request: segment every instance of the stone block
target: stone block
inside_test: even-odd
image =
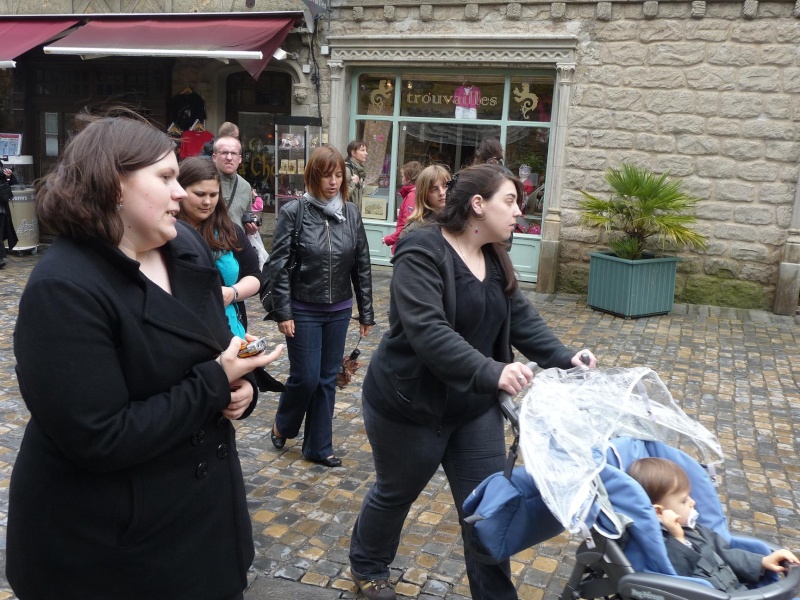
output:
[[[566,18],[566,2],[552,2],[551,5],[551,18],[556,19],[562,19]]]
[[[688,87],[701,90],[731,90],[735,89],[737,71],[733,68],[727,67],[714,67],[706,65],[696,67],[687,69],[685,73]]]
[[[694,18],[703,18],[706,13],[706,0],[693,0],[691,6],[691,16]]]
[[[707,125],[707,133],[719,136],[734,136],[739,135],[741,128],[738,121],[720,118],[709,118]]]
[[[794,67],[783,69],[783,79],[784,83],[783,87],[783,91],[787,93],[793,93],[800,92],[800,68]]]
[[[599,83],[611,86],[618,86],[621,78],[623,70],[621,67],[614,65],[602,65],[587,70],[585,74],[587,80],[594,83]],[[626,83],[625,85],[630,85]]]
[[[746,184],[736,181],[722,181],[717,183],[716,190],[716,200],[735,202],[752,202],[756,200],[757,196],[757,190],[754,185]]]
[[[607,161],[607,154],[603,151],[593,150],[567,149],[565,156],[565,166],[582,169],[599,170],[605,170]]]
[[[772,119],[788,120],[792,120],[792,96],[787,94],[770,94],[765,96],[763,101],[764,109],[764,114]]]
[[[780,70],[776,67],[770,67],[759,66],[741,68],[738,74],[737,89],[742,91],[761,92],[773,92],[779,90],[780,82]]]
[[[696,207],[695,214],[699,219],[721,221],[727,221],[730,219],[731,211],[730,205],[719,202],[702,202]]]
[[[639,41],[648,43],[659,41],[672,41],[684,39],[684,26],[682,21],[668,20],[659,20],[657,21],[648,21],[637,24],[638,34]]]
[[[701,91],[696,93],[696,114],[709,117],[718,115],[718,108],[720,97],[725,93],[717,92],[707,92]]]
[[[573,91],[573,96],[574,100],[573,105],[579,106],[604,107],[604,88],[594,85],[585,85],[579,84],[574,86]]]
[[[625,66],[642,65],[644,64],[646,56],[641,44],[637,42],[612,42],[602,46],[600,50],[600,59],[605,64],[616,64]]]
[[[597,3],[596,9],[595,16],[598,21],[610,21],[612,17],[612,3],[610,2],[602,1]]]
[[[613,131],[595,130],[589,132],[589,144],[591,147],[604,148],[633,148],[634,134],[623,132]]]
[[[787,19],[783,19],[775,24],[775,41],[779,43],[785,43],[796,44],[800,43],[800,28],[797,27],[797,23]],[[800,18],[796,13],[794,18]]]
[[[796,142],[772,141],[766,141],[764,145],[764,158],[787,162],[795,163],[800,162],[800,143]]]
[[[618,129],[651,132],[657,130],[658,121],[658,117],[649,113],[637,112],[620,111],[613,114],[614,126]]]
[[[712,257],[714,258],[709,258],[705,261],[704,272],[708,275],[730,279],[734,278],[737,276],[740,269],[740,263],[731,259],[720,258]]]
[[[658,173],[668,173],[672,176],[677,177],[683,177],[691,175],[694,171],[694,167],[692,158],[688,156],[672,155],[664,155],[660,154],[654,156],[651,162],[651,169]]]
[[[480,17],[479,5],[475,3],[470,3],[465,6],[464,11],[464,19],[467,21],[478,21]]]
[[[738,138],[731,138],[727,139],[723,139],[720,144],[720,152],[724,155],[739,161],[760,159],[763,155],[764,146],[763,142],[756,140],[746,140]]]
[[[762,112],[762,95],[753,93],[730,93],[722,95],[720,99],[719,112],[719,117],[728,117],[742,119],[757,118]]]
[[[692,196],[694,196],[704,200],[711,198],[714,188],[714,184],[711,180],[706,180],[695,177],[687,177],[682,180],[682,191]]]
[[[433,4],[420,4],[420,20],[424,22],[432,21],[433,17]]]
[[[729,39],[730,22],[716,20],[712,21],[708,20],[697,22],[690,22],[686,24],[686,40],[700,40],[710,42],[723,42]]]
[[[388,22],[396,21],[396,10],[395,6],[390,4],[391,5],[385,5],[383,13],[384,15],[384,20]]]
[[[755,225],[764,225],[775,224],[775,212],[773,207],[752,205],[739,205],[734,207],[733,212],[734,222]]]
[[[792,208],[788,206],[776,206],[776,222],[779,227],[784,228],[788,228],[791,226],[792,214]]]
[[[764,64],[790,65],[796,62],[796,48],[788,44],[782,45],[765,45],[761,47]]]
[[[738,45],[729,43],[709,46],[707,54],[707,63],[714,64],[739,67],[752,66],[760,63],[760,49],[750,45]]]
[[[355,22],[363,22],[365,17],[365,12],[363,6],[355,6],[352,10],[352,17]]]
[[[611,88],[606,90],[605,96],[606,98],[606,107],[616,110],[637,111],[643,109],[642,95],[641,91],[622,88]]]
[[[608,23],[598,23],[594,38],[600,42],[632,40],[636,39],[636,28],[630,26],[630,23],[617,21]]]
[[[697,175],[701,177],[720,178],[732,178],[736,176],[737,172],[737,164],[732,160],[716,157],[698,157],[696,160],[696,169]]]
[[[771,43],[776,41],[776,23],[772,20],[763,19],[756,21],[737,21],[731,31],[731,40],[735,42],[747,44],[752,43],[762,44]]]
[[[695,112],[695,96],[694,92],[687,90],[664,90],[662,91],[649,91],[645,93],[643,97],[646,110],[657,114],[674,113],[683,113],[690,114]]]
[[[569,112],[569,127],[584,127],[590,129],[608,129],[613,127],[613,113],[606,109],[574,107]]]
[[[750,162],[752,163],[740,164],[738,170],[738,177],[747,181],[759,181],[768,182],[775,181],[778,177],[778,167],[774,163],[762,162]]]
[[[521,18],[522,14],[522,5],[518,2],[512,2],[507,5],[506,12],[506,18],[516,20]]]
[[[686,114],[677,116],[672,114],[668,114],[659,117],[659,129],[663,134],[670,133],[676,134],[681,133],[703,134],[705,131],[705,118],[700,116]]]
[[[678,153],[693,155],[699,155],[718,154],[720,147],[719,141],[716,138],[707,136],[696,136],[682,135],[677,137],[676,149]]]
[[[705,44],[692,42],[681,42],[677,43],[659,43],[648,46],[647,53],[649,64],[655,66],[685,66],[694,65],[703,62],[705,58]]]
[[[646,20],[647,19],[653,19],[657,17],[658,13],[659,5],[657,0],[644,0],[642,7],[642,12]]]
[[[800,177],[800,167],[796,166],[787,167],[785,166],[779,166],[778,181],[791,182],[796,182]]]
[[[740,243],[732,249],[731,256],[734,260],[743,261],[765,262],[769,257],[770,253],[764,245],[757,244]]]
[[[743,4],[742,11],[742,16],[747,19],[752,19],[756,17],[758,12],[758,7],[759,3],[758,0],[745,0]]]
[[[655,68],[647,67],[634,67],[625,70],[621,78],[624,86],[631,88],[658,88],[669,89],[682,88],[685,86],[684,77],[682,70],[668,67]],[[609,85],[619,85],[620,77],[617,77],[616,82],[608,82]]]
[[[567,132],[566,137],[566,143],[567,147],[582,147],[588,145],[588,130],[584,129],[574,129],[570,128]]]

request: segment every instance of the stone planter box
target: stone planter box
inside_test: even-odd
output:
[[[635,318],[669,313],[673,305],[678,257],[650,257],[638,260],[621,259],[609,252],[591,252],[590,257],[590,266],[587,304],[592,308],[626,318]]]

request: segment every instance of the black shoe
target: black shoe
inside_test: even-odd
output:
[[[357,575],[353,572],[353,578],[363,596],[369,600],[396,600],[397,596],[393,588],[390,587],[386,579],[368,580],[360,580]]]
[[[284,448],[286,442],[286,438],[276,435],[275,430],[275,424],[272,425],[271,432],[271,440],[274,447],[279,450]]]
[[[0,269],[4,268],[6,265],[6,263],[4,259],[0,258]]]
[[[331,456],[324,458],[320,459],[316,459],[305,457],[305,459],[311,462],[323,465],[329,468],[333,468],[342,466],[342,460],[335,456]]]

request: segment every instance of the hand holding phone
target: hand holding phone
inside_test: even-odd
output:
[[[238,355],[241,359],[259,354],[265,351],[269,342],[266,337],[264,337],[248,342],[243,342],[239,351]]]

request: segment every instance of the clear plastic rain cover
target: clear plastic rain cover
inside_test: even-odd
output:
[[[596,477],[606,464],[606,452],[611,438],[627,436],[650,441],[660,441],[688,452],[702,463],[710,465],[721,463],[723,459],[722,450],[714,435],[678,407],[664,384],[653,370],[645,367],[625,368],[575,369],[548,369],[537,373],[523,400],[520,411],[520,446],[526,470],[533,478],[548,507],[556,518],[571,532],[583,531],[585,518],[597,494]]]

